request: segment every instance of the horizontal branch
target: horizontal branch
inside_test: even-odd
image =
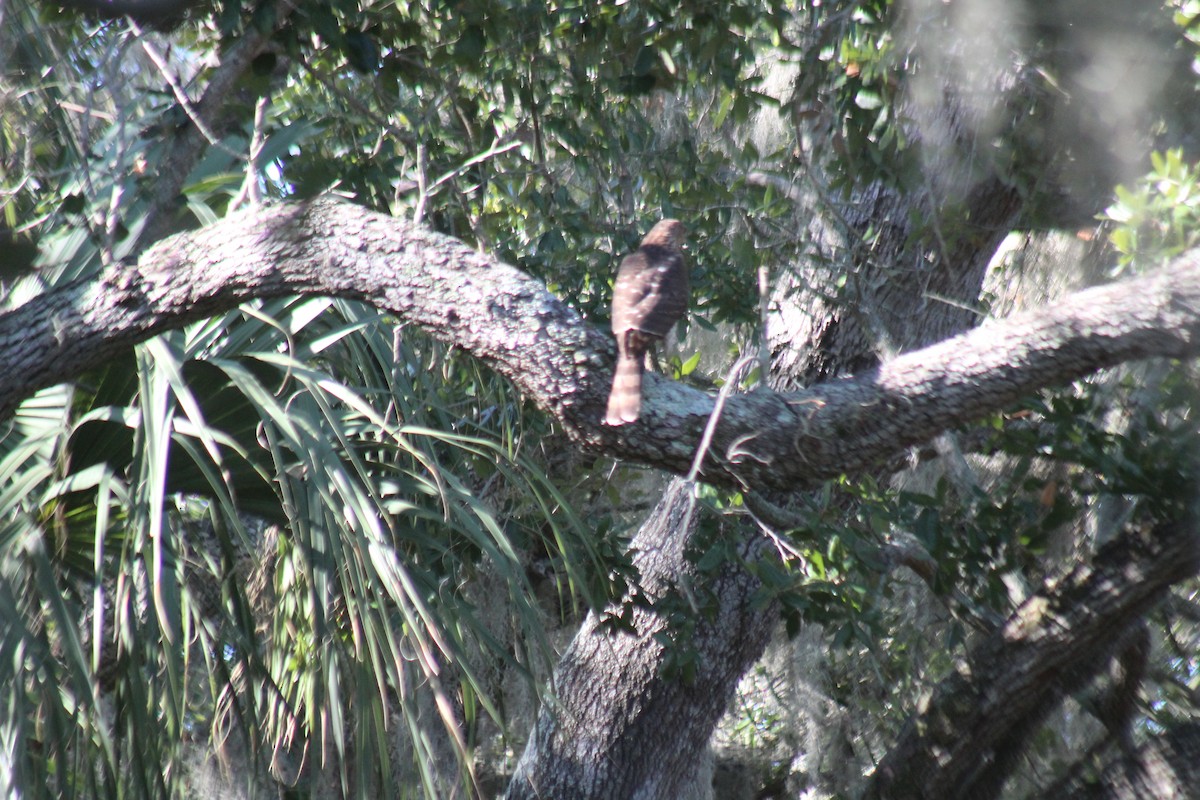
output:
[[[229,310],[250,299],[297,295],[329,295],[366,301],[476,355],[509,379],[582,445],[620,458],[686,474],[715,403],[712,395],[657,376],[647,375],[643,416],[637,424],[612,428],[602,423],[614,356],[612,339],[524,273],[454,240],[406,222],[328,198],[253,211],[162,241],[143,254],[137,267],[116,265],[91,282],[73,284],[34,299],[0,317],[0,419],[35,390],[70,379],[157,333]],[[1192,252],[1156,274],[1077,293],[1055,305],[1003,321],[897,358],[873,372],[791,393],[762,390],[731,397],[724,406],[702,469],[707,480],[733,485],[796,489],[888,459],[948,428],[1002,408],[1043,387],[1068,382],[1105,367],[1145,357],[1190,357],[1200,352],[1200,252]]]

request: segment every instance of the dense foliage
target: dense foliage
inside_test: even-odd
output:
[[[533,708],[512,706],[514,673],[532,694],[553,665],[550,636],[637,583],[626,551],[628,520],[612,501],[645,486],[644,474],[577,454],[500,379],[467,357],[358,303],[322,300],[264,302],[163,336],[71,384],[38,393],[0,431],[0,664],[0,783],[27,796],[183,796],[200,785],[208,742],[235,762],[235,779],[303,794],[445,796],[449,784],[479,788],[508,770]],[[249,204],[334,192],[390,214],[414,217],[530,271],[597,324],[604,324],[616,261],[660,215],[688,220],[693,293],[689,325],[711,331],[703,363],[673,361],[675,375],[718,383],[736,356],[760,344],[764,277],[803,262],[822,297],[853,305],[847,277],[879,231],[855,231],[858,250],[817,247],[805,219],[817,212],[848,234],[839,203],[868,184],[908,193],[925,189],[929,161],[915,138],[916,112],[903,102],[906,76],[934,69],[928,41],[913,45],[892,2],[624,4],[270,2],[199,5],[151,27],[20,0],[0,6],[0,274],[3,308],[138,254],[160,233],[203,225]],[[856,753],[844,775],[795,754],[829,738],[799,740],[777,672],[734,712],[725,737],[768,754],[755,783],[769,787],[805,770],[809,786],[851,788],[974,634],[991,629],[1048,573],[1103,544],[1123,524],[1166,517],[1194,499],[1194,376],[1188,367],[1153,364],[1033,399],[969,432],[988,480],[845,478],[802,500],[778,534],[780,559],[753,565],[791,634],[813,629],[842,746]],[[1131,181],[1126,163],[1086,175],[1047,171],[1056,119],[1040,100],[974,157],[1029,197],[1026,230],[1086,225],[1104,208],[1118,270],[1139,269],[1195,244],[1195,154],[1173,149],[1153,158],[1151,177]],[[1153,621],[1159,649],[1139,736],[1196,714],[1195,624],[1166,611]],[[1058,14],[1016,4],[1007,22],[1024,32],[1038,99],[1075,79]],[[1187,4],[1179,4],[1176,29],[1159,9],[1139,13],[1148,37],[1171,41],[1171,92],[1192,98]],[[668,669],[687,679],[689,629],[717,599],[699,590],[660,607],[676,623]],[[256,35],[265,43],[217,103],[198,107],[223,58]],[[738,557],[716,524],[694,546],[700,574]],[[1187,112],[1167,103],[1145,129],[1183,145]],[[704,488],[702,499],[716,514],[745,515],[743,496]],[[207,140],[177,177],[162,170],[190,135]],[[1044,760],[1068,759],[1066,723],[1045,735]],[[997,296],[1020,269],[1011,261],[992,276]],[[1109,145],[1077,142],[1072,164]],[[910,566],[926,587],[894,578],[898,565]],[[1194,585],[1176,597],[1194,609]],[[918,236],[950,236],[931,223]],[[926,626],[906,626],[916,606]]]

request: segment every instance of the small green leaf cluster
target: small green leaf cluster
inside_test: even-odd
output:
[[[836,151],[836,160],[844,164],[846,169],[837,170],[834,185],[848,192],[852,189],[858,176],[867,174],[896,186],[917,164],[905,155],[908,143],[896,118],[899,85],[898,73],[904,69],[906,56],[897,45],[892,24],[895,10],[889,1],[860,3],[844,10],[847,20],[843,25],[840,38],[822,51],[820,57],[827,71],[822,81],[810,84],[826,95],[839,115],[833,141]]]
[[[1200,3],[1195,0],[1170,0],[1166,5],[1174,10],[1173,21],[1183,32],[1186,39],[1193,45],[1200,46]],[[1193,59],[1193,71],[1200,72],[1200,51]]]
[[[1200,173],[1195,164],[1186,160],[1182,150],[1178,148],[1151,154],[1151,171],[1131,187],[1118,186],[1115,191],[1116,199],[1100,217],[1112,224],[1109,239],[1119,256],[1114,275],[1122,274],[1132,269],[1145,269],[1159,265],[1195,246],[1200,237]]]

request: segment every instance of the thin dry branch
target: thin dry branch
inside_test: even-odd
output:
[[[178,133],[156,168],[154,179],[154,189],[142,234],[142,243],[153,243],[169,231],[185,181],[200,157],[222,115],[228,112],[236,85],[254,60],[262,53],[279,27],[283,25],[294,9],[293,0],[277,0],[272,7],[275,24],[273,28],[249,24],[238,41],[222,53],[220,64],[212,70],[202,95],[187,112],[193,123]],[[81,0],[87,3],[96,3],[104,0]]]

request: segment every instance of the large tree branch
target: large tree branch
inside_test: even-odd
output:
[[[602,424],[613,359],[612,340],[527,275],[446,236],[351,205],[326,199],[253,211],[161,242],[142,255],[138,267],[115,266],[95,281],[68,285],[0,316],[0,419],[33,391],[63,381],[160,332],[225,311],[251,299],[306,294],[339,296],[366,301],[465,349],[496,367],[586,447],[681,474],[688,470],[714,405],[713,396],[679,383],[647,375],[646,408],[640,423],[613,429]],[[734,397],[725,405],[703,468],[706,480],[733,485],[795,489],[863,468],[951,427],[1001,408],[1042,387],[1067,382],[1105,367],[1148,356],[1187,357],[1200,353],[1200,251],[1194,251],[1159,273],[1075,294],[1052,307],[1006,320],[900,357],[867,374],[784,394],[762,390]]]
[[[776,606],[756,594],[762,583],[741,561],[756,561],[766,542],[761,538],[740,538],[734,556],[718,572],[700,575],[688,553],[699,516],[691,484],[679,478],[664,488],[662,505],[647,520],[630,545],[640,578],[637,598],[627,595],[629,631],[608,629],[597,612],[589,615],[555,669],[556,701],[540,714],[505,796],[506,800],[583,797],[593,800],[620,800],[631,797],[670,798],[687,796],[698,779],[697,763],[740,678],[758,657],[777,619]],[[685,633],[679,615],[664,612],[661,601],[672,595],[692,605],[685,615],[697,623]],[[663,669],[672,655],[687,653],[688,668]]]

